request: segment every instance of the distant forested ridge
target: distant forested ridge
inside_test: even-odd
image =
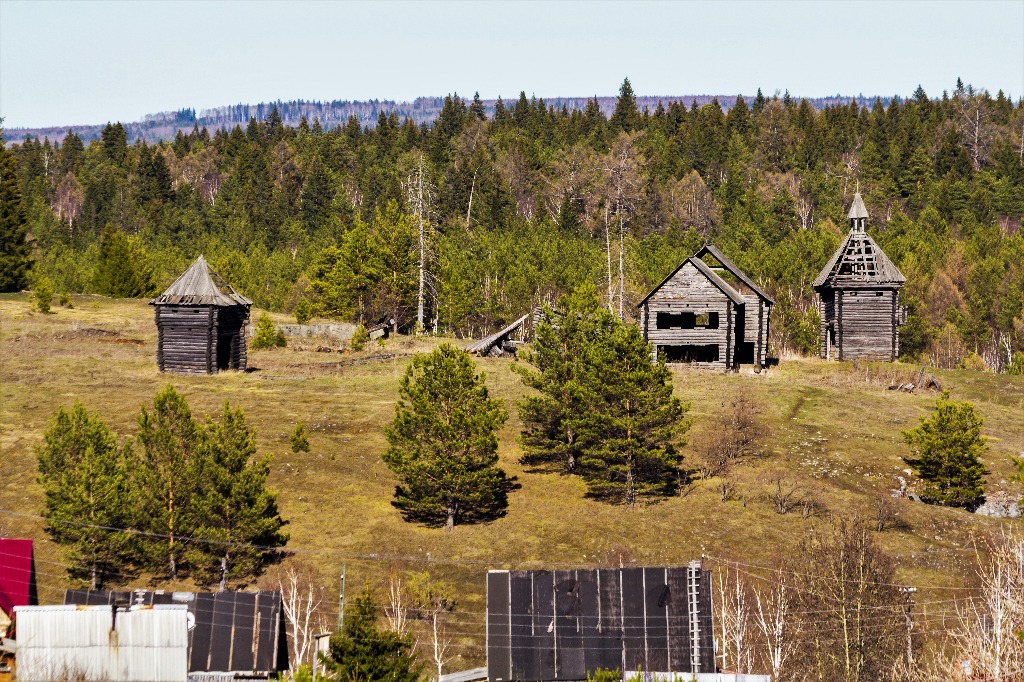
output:
[[[727,111],[719,100],[652,102],[635,96],[627,80],[610,108],[593,98],[578,108],[528,97],[494,103],[448,96],[430,121],[379,109],[373,126],[353,112],[342,125],[304,114],[303,104],[243,110],[249,121],[225,130],[195,123],[163,143],[131,142],[126,126],[108,123],[88,145],[74,132],[58,143],[31,137],[11,146],[35,253],[34,277],[47,277],[58,291],[116,293],[121,278],[154,289],[165,286],[199,254],[258,306],[288,312],[307,299],[317,315],[367,322],[393,318],[397,326],[471,337],[493,330],[584,282],[595,284],[607,304],[629,318],[645,293],[705,241],[712,241],[775,296],[772,352],[816,352],[818,323],[811,282],[847,232],[845,212],[858,187],[871,213],[868,229],[907,277],[904,299],[911,312],[900,337],[903,355],[943,367],[965,364],[1005,371],[1024,346],[1024,105],[963,84],[933,100],[921,88],[906,98],[818,105],[786,96],[738,98]]]
[[[325,128],[346,124],[353,115],[361,125],[373,128],[381,112],[387,115],[394,113],[400,120],[411,119],[415,124],[433,123],[443,109],[445,97],[419,97],[410,102],[386,100],[349,101],[345,100],[317,101],[295,100],[228,105],[197,111],[192,108],[146,115],[141,121],[123,122],[130,144],[141,138],[150,143],[173,139],[179,130],[188,133],[194,125],[207,128],[211,133],[220,128],[230,130],[236,125],[246,126],[252,118],[264,121],[275,107],[284,125],[297,126],[304,116],[308,122],[318,118]],[[22,140],[27,136],[60,141],[71,130],[86,143],[99,139],[106,124],[93,124],[32,128],[15,128],[8,131],[8,140]],[[653,111],[660,102],[665,108],[673,102],[702,106],[717,99],[723,108],[732,108],[738,96],[704,94],[675,96],[636,96],[637,108]],[[618,99],[614,97],[557,97],[544,100],[548,105],[560,110],[564,105],[569,111],[585,109],[591,99],[596,100],[603,113],[609,117],[613,112]],[[828,106],[847,105],[854,101],[874,101],[873,97],[837,95],[807,99],[814,108],[822,109]],[[488,117],[493,116],[497,100],[481,100]],[[884,106],[888,106],[893,97],[881,97]]]

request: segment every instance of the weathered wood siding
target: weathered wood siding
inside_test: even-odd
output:
[[[882,361],[894,361],[898,355],[898,331],[901,313],[898,302],[898,291],[893,289],[858,289],[836,289],[832,306],[826,298],[819,304],[822,315],[822,357],[826,356],[827,346],[828,322],[833,322],[835,346],[832,350],[831,357],[841,361],[859,359]]]
[[[690,263],[686,264],[646,301],[642,318],[646,338],[657,350],[669,346],[718,346],[718,362],[693,362],[695,366],[725,369],[733,367],[733,358],[735,326],[734,303]],[[696,314],[718,313],[718,329],[699,328],[687,329],[680,328],[657,329],[657,316],[659,312],[678,314],[689,312]]]
[[[160,371],[181,374],[210,374],[218,371],[218,357],[225,369],[245,370],[247,363],[247,349],[244,331],[248,318],[248,310],[242,306],[227,307],[172,305],[155,305],[155,319],[158,331],[157,362]]]
[[[216,308],[212,306],[190,306],[156,305],[155,310],[156,324],[158,329],[157,362],[161,372],[192,374],[212,373],[216,371],[215,347],[217,336],[217,319]]]

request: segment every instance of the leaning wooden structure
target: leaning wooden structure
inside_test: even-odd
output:
[[[203,257],[199,256],[193,264],[162,294],[151,302],[155,309],[155,319],[158,330],[157,363],[160,371],[181,374],[211,374],[223,369],[245,370],[247,361],[247,352],[245,331],[251,305],[251,301],[240,295],[216,273],[211,271]]]
[[[827,360],[845,360],[862,359],[893,362],[899,355],[899,327],[906,322],[906,309],[899,304],[899,295],[906,278],[866,232],[866,223],[869,216],[859,191],[855,196],[848,214],[850,230],[835,253],[813,283],[820,317],[820,356]]]
[[[713,245],[708,244],[681,264],[640,302],[640,323],[646,340],[654,346],[656,353],[664,352],[669,363],[687,363],[702,367],[722,369],[736,369],[743,364],[751,364],[758,368],[767,367],[770,314],[775,301]]]

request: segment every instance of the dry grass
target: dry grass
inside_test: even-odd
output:
[[[292,549],[305,554],[331,580],[347,562],[350,590],[379,579],[384,563],[365,555],[399,556],[406,565],[437,574],[461,587],[459,630],[466,665],[481,661],[483,618],[469,616],[483,611],[484,572],[488,567],[604,564],[624,555],[638,564],[682,563],[702,554],[756,563],[793,547],[808,527],[829,512],[858,513],[871,521],[904,468],[900,430],[913,427],[935,401],[935,392],[908,393],[886,390],[899,377],[916,378],[918,367],[896,365],[862,366],[797,359],[761,375],[675,371],[676,393],[692,403],[695,440],[741,385],[760,403],[767,432],[763,456],[739,462],[729,474],[734,487],[725,503],[717,479],[700,482],[677,497],[633,511],[584,499],[581,481],[554,474],[526,473],[518,463],[516,400],[524,392],[507,359],[480,360],[494,395],[507,401],[512,416],[501,435],[501,461],[523,486],[511,496],[509,515],[488,525],[457,527],[453,533],[404,523],[390,503],[395,480],[379,459],[384,446],[382,426],[391,418],[399,380],[410,355],[441,341],[400,338],[358,353],[323,353],[285,349],[251,352],[250,364],[259,371],[202,377],[163,376],[156,371],[152,309],[143,302],[74,297],[75,309],[55,308],[54,315],[33,314],[26,295],[0,295],[0,509],[35,515],[43,499],[35,478],[35,448],[55,407],[78,400],[102,415],[122,437],[133,434],[137,410],[168,382],[187,396],[197,416],[214,415],[225,400],[242,407],[258,434],[260,450],[274,454],[270,483],[278,489]],[[926,587],[963,585],[974,536],[1001,523],[955,510],[908,504],[899,509],[899,525],[876,536],[886,550],[901,557],[901,580]],[[1010,490],[1008,454],[1024,452],[1024,381],[965,371],[934,372],[954,396],[973,400],[987,420],[989,487]],[[59,555],[36,518],[0,515],[0,524],[9,534],[35,538],[41,599],[59,602],[65,581]],[[776,514],[768,495],[780,474],[820,505],[815,514]],[[312,452],[292,454],[287,437],[299,420],[307,425]]]

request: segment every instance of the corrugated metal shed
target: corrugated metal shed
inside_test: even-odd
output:
[[[0,609],[12,618],[15,607],[38,604],[33,549],[33,541],[29,539],[0,538]]]
[[[68,590],[65,594],[65,604],[107,604],[139,602],[146,604],[182,604],[194,618],[194,625],[188,633],[188,672],[233,672],[264,679],[289,668],[286,631],[281,594],[274,591],[197,593],[187,592],[127,592]]]
[[[17,607],[18,636],[17,665],[19,680],[25,682],[44,682],[75,674],[85,681],[111,682],[185,682],[187,677],[188,628],[186,607],[182,605],[164,605],[127,610],[110,607],[70,606]]]

